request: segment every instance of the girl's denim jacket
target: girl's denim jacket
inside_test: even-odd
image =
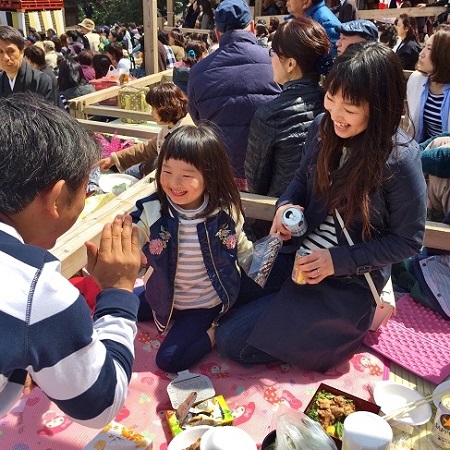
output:
[[[174,283],[178,259],[178,233],[179,223],[177,212],[169,206],[169,214],[161,214],[161,206],[157,192],[147,197],[138,201],[135,209],[132,213],[133,223],[137,225],[140,230],[142,248],[147,260],[145,283],[145,296],[152,309],[154,320],[159,331],[163,333],[169,322],[173,312],[174,294]],[[201,250],[206,270],[213,286],[222,303],[221,316],[236,302],[240,286],[240,265],[247,267],[251,259],[252,245],[242,230],[243,220],[242,215],[236,215],[236,220],[223,210],[219,210],[208,217],[204,222],[197,224],[197,228]]]

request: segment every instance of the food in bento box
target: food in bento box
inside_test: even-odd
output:
[[[322,389],[315,397],[311,408],[307,411],[307,415],[312,419],[319,422],[328,435],[342,440],[343,426],[343,422],[348,415],[356,411],[354,400],[349,399],[342,395],[335,395]]]
[[[127,188],[128,187],[126,183],[123,183],[116,185],[112,187],[112,192],[114,195],[118,195],[125,191]]]

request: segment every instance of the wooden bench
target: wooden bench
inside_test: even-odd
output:
[[[100,238],[102,228],[105,223],[111,222],[117,214],[125,214],[131,212],[134,208],[136,200],[146,196],[155,191],[156,187],[154,182],[148,182],[154,178],[149,175],[96,211],[79,220],[74,227],[59,238],[52,252],[62,262],[62,272],[66,277],[70,277],[86,265],[87,259],[84,242],[88,240],[98,243]],[[248,193],[241,193],[245,213],[247,217],[271,221],[274,215],[276,199]],[[429,247],[450,251],[450,225],[433,222],[427,222],[424,244]]]

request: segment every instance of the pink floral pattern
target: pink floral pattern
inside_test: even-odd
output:
[[[226,248],[230,250],[235,248],[237,243],[237,239],[236,234],[232,234],[231,230],[228,229],[228,225],[224,224],[216,234],[219,238]]]
[[[162,252],[167,246],[169,240],[170,240],[171,236],[169,232],[162,227],[161,226],[161,231],[159,234],[160,238],[150,240],[149,245],[149,250],[151,254],[156,255],[160,255]]]

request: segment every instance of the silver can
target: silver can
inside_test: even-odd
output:
[[[306,232],[307,228],[306,220],[302,211],[293,207],[291,207],[286,209],[283,213],[281,220],[284,226],[290,230],[292,235],[296,237],[302,236]]]
[[[433,427],[431,436],[434,443],[441,448],[446,449],[450,449],[450,395],[447,394],[443,396],[438,406]]]

